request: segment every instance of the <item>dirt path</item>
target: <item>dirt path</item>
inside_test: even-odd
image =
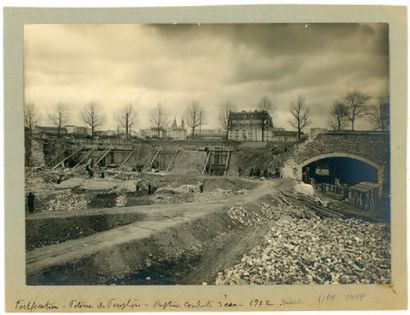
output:
[[[232,233],[221,242],[213,243],[208,250],[208,255],[199,264],[195,266],[195,270],[191,272],[183,279],[182,284],[203,284],[201,283],[213,284],[214,280],[219,272],[237,263],[242,257],[244,253],[248,253],[250,250],[259,245],[261,241],[268,232],[270,228],[270,224],[256,228],[246,229],[240,232]]]
[[[143,221],[138,222],[104,232],[102,232],[79,239],[35,249],[26,254],[26,270],[28,274],[36,273],[56,265],[61,265],[90,256],[102,251],[106,251],[119,245],[149,238],[155,234],[163,232],[181,224],[193,221],[199,218],[216,211],[221,211],[232,205],[251,202],[256,200],[264,195],[273,193],[275,189],[281,186],[283,182],[279,180],[277,181],[268,181],[264,182],[256,189],[246,194],[233,197],[224,200],[195,202],[195,203],[178,204],[156,205],[122,208],[106,209],[100,209],[87,211],[64,213],[41,213],[30,216],[26,219],[32,219],[41,218],[49,216],[57,216],[62,218],[70,216],[81,216],[99,213],[118,213],[119,211],[132,212],[139,212],[147,214],[147,218]],[[237,247],[237,252],[241,251],[241,247]],[[240,239],[234,239],[232,240],[240,242]],[[215,264],[224,265],[219,262],[215,262]],[[202,268],[206,268],[205,264]]]

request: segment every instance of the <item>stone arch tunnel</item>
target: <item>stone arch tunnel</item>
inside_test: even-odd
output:
[[[389,133],[385,132],[358,132],[344,131],[342,132],[327,132],[316,136],[297,147],[292,153],[292,158],[294,162],[294,171],[296,178],[306,181],[305,178],[313,178],[319,182],[333,182],[336,178],[345,184],[352,185],[364,181],[378,183],[380,186],[380,192],[390,193],[390,160]]]

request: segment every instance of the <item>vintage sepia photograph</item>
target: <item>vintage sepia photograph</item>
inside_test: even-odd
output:
[[[388,23],[299,23],[177,24],[30,24],[24,26],[24,104],[26,285],[205,285],[227,286],[250,285],[334,285],[359,284],[388,285],[392,283],[391,262],[389,28]]]

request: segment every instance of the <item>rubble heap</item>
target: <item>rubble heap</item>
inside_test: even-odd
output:
[[[40,202],[44,203],[44,211],[73,211],[84,210],[88,208],[89,200],[85,194],[73,194],[70,192],[67,191],[56,194],[51,195],[53,196],[44,197],[44,202],[39,196]]]
[[[371,223],[356,219],[344,219],[329,218],[321,219],[313,218],[311,219],[294,219],[286,221],[280,220],[276,221],[262,243],[242,258],[241,262],[233,267],[218,273],[215,284],[229,285],[234,284],[355,284],[359,283],[366,284],[374,283],[381,284],[390,283],[391,279],[390,258],[390,244],[388,226],[384,223]]]
[[[252,211],[248,210],[241,206],[235,206],[228,209],[228,215],[234,222],[245,226],[250,227],[266,223],[273,220],[278,220],[281,214],[278,208],[275,208],[265,203],[258,204],[259,208]]]

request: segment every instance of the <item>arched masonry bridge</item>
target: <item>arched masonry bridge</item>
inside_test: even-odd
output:
[[[349,131],[341,131],[339,132],[327,132],[319,134],[315,136],[298,146],[291,154],[295,165],[293,172],[298,179],[302,179],[306,173],[312,173],[312,167],[316,171],[315,176],[320,176],[317,170],[325,167],[338,176],[344,177],[347,182],[361,177],[365,181],[372,181],[378,183],[383,190],[387,193],[390,189],[390,155],[389,132]],[[323,173],[322,175],[333,175],[328,173]]]

